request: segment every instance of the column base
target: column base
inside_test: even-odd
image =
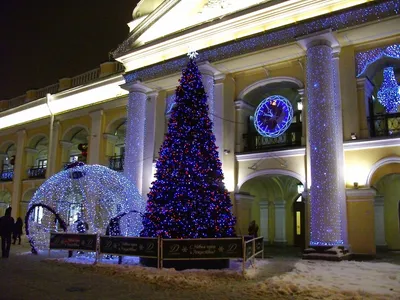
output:
[[[304,249],[302,257],[303,259],[316,260],[339,261],[346,260],[350,260],[352,257],[352,255],[346,247],[342,246],[309,246],[311,247]]]

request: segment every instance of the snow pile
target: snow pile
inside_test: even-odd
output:
[[[388,263],[363,262],[349,261],[334,262],[322,261],[300,261],[295,264],[295,269],[291,272],[273,278],[273,282],[280,285],[283,289],[289,291],[301,287],[306,289],[310,288],[315,291],[329,289],[346,291],[358,293],[361,296],[367,293],[392,296],[397,296],[400,300],[400,266]],[[269,283],[265,283],[266,289]]]
[[[75,268],[80,272],[84,271],[93,272],[117,279],[154,284],[162,289],[206,291],[215,295],[235,295],[235,299],[350,299],[362,300],[367,299],[400,299],[400,266],[388,263],[361,262],[347,261],[338,262],[318,261],[274,260],[256,260],[253,266],[247,266],[245,278],[241,275],[242,265],[240,261],[232,260],[230,269],[221,270],[193,270],[177,271],[173,269],[158,269],[139,266],[138,258],[124,257],[122,266],[117,264],[117,258],[99,260],[98,265],[93,265],[93,259],[81,257],[73,258],[57,258],[45,260],[57,264]],[[282,265],[286,266],[289,271],[282,272]]]

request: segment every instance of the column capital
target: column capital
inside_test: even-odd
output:
[[[362,90],[364,90],[369,94],[373,92],[374,86],[372,82],[366,77],[360,77],[362,78],[357,78],[356,83],[357,81],[357,89]]]
[[[220,80],[225,78],[225,74],[220,71],[207,61],[206,61],[199,64],[198,67],[200,71],[203,75],[207,75],[215,77],[214,78],[214,80]]]
[[[25,149],[24,149],[26,153],[30,153],[34,154],[39,153],[39,150],[33,148],[25,147]]]
[[[336,53],[340,52],[340,45],[336,38],[333,34],[331,29],[327,29],[329,30],[326,30],[307,35],[297,40],[297,42],[302,49],[306,51],[310,48],[321,45],[326,45],[332,48],[333,48]]]
[[[374,205],[377,206],[384,206],[384,196],[378,195],[377,194],[374,198]]]
[[[20,130],[18,130],[17,133],[18,138],[26,136],[26,130],[24,129]]]
[[[103,133],[103,138],[109,142],[114,143],[118,140],[118,137],[116,135],[109,133]]]
[[[275,208],[285,208],[286,201],[284,200],[276,200],[272,203],[274,203]]]
[[[104,112],[101,108],[100,110],[96,110],[96,111],[89,112],[89,116],[93,119],[98,118],[104,115]]]
[[[132,82],[125,83],[119,86],[121,87],[121,88],[130,92],[137,92],[145,94],[147,94],[154,91],[150,88],[148,86],[144,84],[140,81],[134,81]]]
[[[346,189],[346,193],[347,199],[348,202],[357,201],[374,201],[375,195],[376,197],[376,192],[374,189],[370,188],[361,188],[357,189]]]
[[[270,204],[268,200],[266,199],[260,199],[259,206],[260,204],[260,209],[268,209]]]
[[[62,148],[66,149],[70,149],[73,145],[73,143],[66,141],[61,140],[59,141]]]
[[[256,111],[255,110],[255,107],[254,107],[250,104],[243,100],[239,100],[241,99],[234,101],[235,106],[235,110],[246,110],[252,112]]]

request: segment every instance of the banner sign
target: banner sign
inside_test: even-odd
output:
[[[158,238],[123,237],[100,236],[100,253],[107,254],[112,254],[124,256],[137,256],[153,258],[158,258]]]
[[[263,237],[260,237],[256,239],[255,242],[255,253],[257,253],[261,251],[263,251]]]
[[[81,234],[59,233],[50,233],[50,249],[56,249],[75,250],[96,251],[97,241],[97,234]]]
[[[243,258],[243,253],[242,238],[223,238],[219,239],[215,238],[216,239],[187,239],[183,240],[179,239],[162,239],[162,259],[210,259],[233,258]]]
[[[253,241],[245,243],[245,260],[248,260],[253,254],[254,249],[253,245],[254,245]]]

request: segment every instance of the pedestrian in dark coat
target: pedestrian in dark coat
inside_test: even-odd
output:
[[[2,249],[2,257],[4,258],[8,258],[9,256],[10,249],[11,243],[11,236],[13,231],[14,225],[14,220],[11,216],[11,212],[12,208],[10,207],[6,209],[5,214],[4,216],[0,218],[0,230]]]
[[[21,242],[21,236],[23,233],[23,222],[21,217],[18,217],[18,218],[14,226],[13,235],[13,244],[15,245],[17,239],[18,239],[18,243],[20,246]]]

